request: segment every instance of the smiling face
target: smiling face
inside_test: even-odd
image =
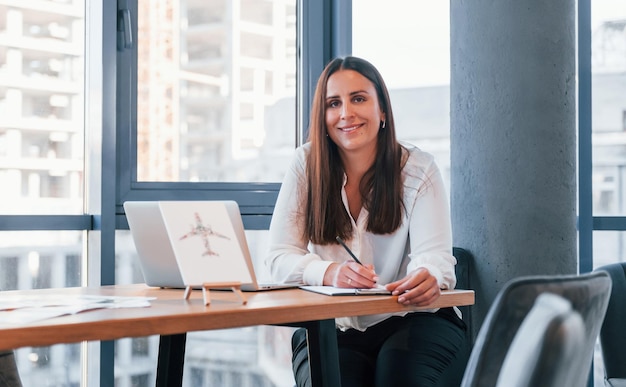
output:
[[[325,116],[326,129],[329,137],[338,147],[340,154],[344,157],[350,153],[374,156],[377,148],[377,138],[381,122],[385,120],[384,114],[380,107],[375,87],[372,82],[355,70],[339,70],[331,75],[328,79],[326,91]]]

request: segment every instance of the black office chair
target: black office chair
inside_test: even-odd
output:
[[[597,268],[596,271],[606,271],[611,277],[613,285],[608,307],[600,333],[600,340],[605,372],[605,386],[610,387],[626,387],[626,334],[625,330],[626,312],[626,262],[621,262],[607,265]]]
[[[9,350],[10,351],[0,351],[0,387],[21,387],[22,385],[15,361],[14,352]]]
[[[458,386],[462,380],[472,347],[471,312],[471,306],[458,307],[462,314],[463,320],[467,326],[466,339],[464,345],[448,368],[444,371],[442,376],[438,382],[438,387],[445,387]],[[472,289],[470,283],[470,270],[474,259],[472,254],[468,250],[458,247],[453,247],[453,254],[457,261],[455,268],[455,273],[457,280],[456,289]]]
[[[0,387],[21,387],[22,385],[21,381],[17,367],[13,350],[0,350]]]
[[[475,341],[465,372],[461,387],[492,387],[496,385],[505,357],[522,322],[533,306],[538,296],[544,293],[551,293],[561,296],[570,302],[573,310],[581,315],[585,328],[585,336],[581,362],[587,366],[578,367],[576,375],[570,375],[575,384],[567,387],[585,386],[591,366],[594,348],[607,307],[611,288],[611,280],[607,272],[596,272],[580,275],[542,276],[526,276],[509,281],[498,294],[488,313]]]

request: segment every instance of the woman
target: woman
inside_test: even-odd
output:
[[[399,143],[396,138],[394,121],[388,91],[380,74],[371,63],[356,57],[336,58],[326,66],[318,81],[312,106],[309,142],[299,148],[282,184],[270,227],[270,252],[266,261],[274,280],[312,285],[329,285],[341,287],[368,288],[383,285],[404,305],[427,306],[438,298],[442,289],[453,289],[456,282],[447,197],[440,173],[432,156],[413,146]],[[421,312],[371,315],[336,319],[342,386],[435,386],[438,378],[454,358],[463,341],[465,328],[456,308]],[[299,329],[292,338],[294,375],[299,386],[310,385],[305,333]],[[337,236],[344,240],[363,265],[358,264],[337,241]]]

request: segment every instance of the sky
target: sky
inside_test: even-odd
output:
[[[598,27],[603,21],[614,20],[621,20],[626,19],[626,0],[591,0],[592,14],[592,30]]]
[[[419,86],[449,84],[449,1],[399,0],[385,0],[382,8],[380,0],[353,0],[353,54],[365,58],[374,64],[382,74],[389,88],[402,88]]]
[[[449,44],[450,35],[449,12],[449,1],[433,0],[385,0],[383,8],[379,0],[353,0],[353,54],[369,60],[379,69],[389,88],[401,88],[449,84],[450,65]],[[610,20],[626,19],[626,0],[591,0],[592,12],[592,30],[597,28],[603,21]]]

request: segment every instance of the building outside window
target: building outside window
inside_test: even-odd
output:
[[[84,154],[84,0],[67,0],[55,2],[47,1],[33,2],[0,1],[0,200],[0,215],[26,215],[83,214]],[[77,286],[81,283],[83,240],[83,231],[2,231],[0,237],[0,290]],[[38,348],[20,348],[15,352],[24,385],[78,386],[80,379],[80,343]]]

